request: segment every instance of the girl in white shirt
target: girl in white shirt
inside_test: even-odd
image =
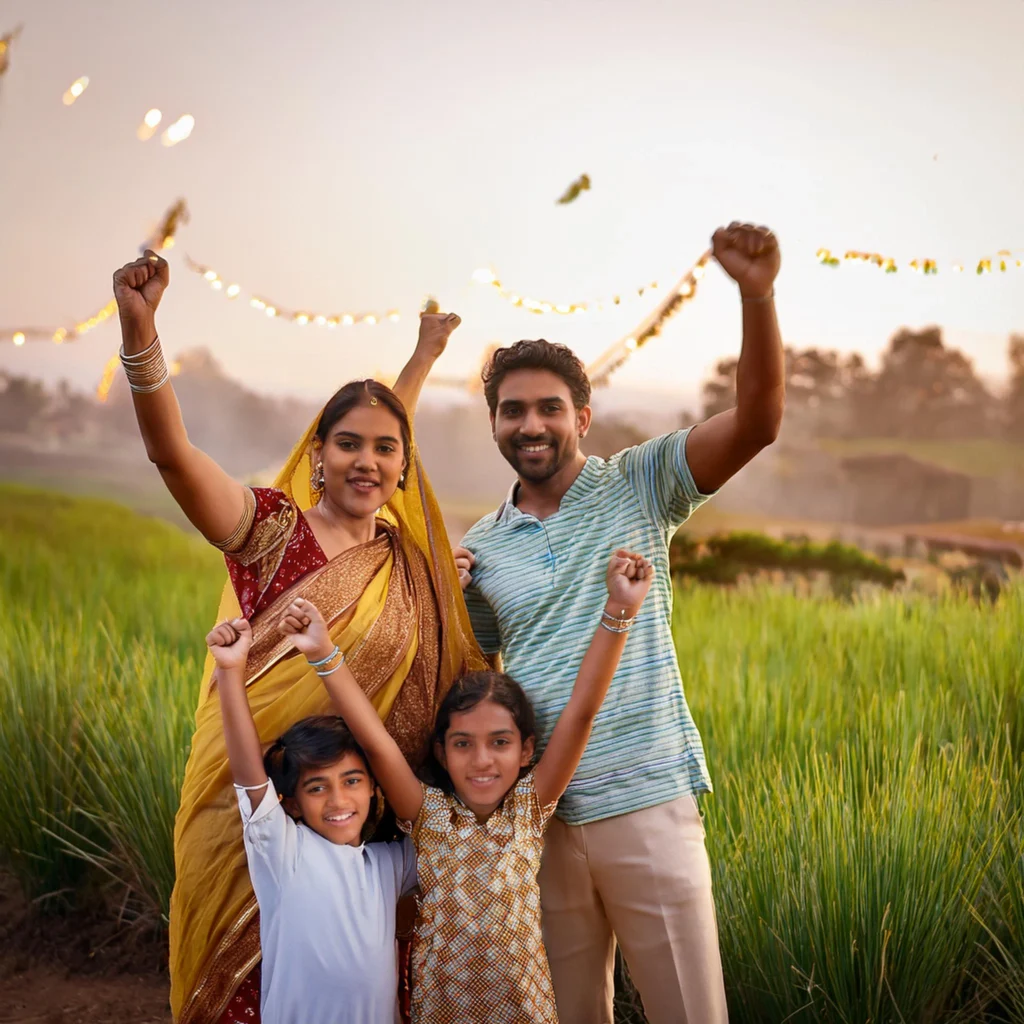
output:
[[[227,753],[239,800],[248,869],[259,907],[262,957],[261,1020],[265,1024],[393,1024],[398,1020],[395,920],[397,901],[416,886],[415,854],[409,842],[363,845],[363,836],[372,826],[382,799],[362,751],[343,722],[336,716],[314,716],[296,723],[271,746],[264,757],[246,695],[244,675],[252,634],[246,619],[220,623],[206,638],[217,665],[217,681]]]

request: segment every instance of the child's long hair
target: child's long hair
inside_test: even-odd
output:
[[[309,770],[326,767],[337,762],[350,753],[356,754],[364,763],[367,773],[376,790],[376,783],[364,751],[355,739],[341,716],[319,715],[305,718],[294,724],[267,749],[263,760],[264,768],[278,794],[283,798],[294,797],[302,773]],[[364,828],[364,836],[373,832],[383,813],[383,801],[379,794],[375,792]]]
[[[519,684],[507,674],[490,671],[475,671],[467,673],[456,679],[439,707],[430,739],[429,752],[422,771],[426,783],[453,795],[454,788],[449,775],[435,753],[437,746],[443,747],[453,714],[468,711],[487,699],[505,708],[511,713],[523,743],[536,735],[535,713],[531,702]]]

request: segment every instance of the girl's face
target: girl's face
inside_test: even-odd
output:
[[[535,748],[532,736],[524,742],[511,712],[506,707],[489,700],[484,700],[469,710],[452,714],[443,747],[436,745],[435,754],[448,773],[456,793],[466,807],[482,821],[494,811],[518,780],[521,770],[530,763]]]
[[[393,496],[406,465],[399,420],[382,402],[375,406],[361,405],[351,410],[332,426],[321,450],[325,492],[331,503],[354,519],[370,517]]]
[[[368,818],[371,802],[375,792],[375,785],[364,760],[352,751],[328,767],[308,769],[302,772],[293,797],[285,798],[285,810],[332,844],[357,846],[361,844],[363,828]]]

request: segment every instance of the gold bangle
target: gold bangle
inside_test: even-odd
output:
[[[254,493],[247,485],[244,489],[245,495],[243,512],[233,532],[224,541],[212,544],[216,548],[227,554],[235,553],[241,550],[249,536],[255,516],[256,506],[256,501]]]

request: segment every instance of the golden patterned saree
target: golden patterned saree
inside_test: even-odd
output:
[[[473,638],[441,514],[414,450],[402,489],[379,514],[377,536],[308,573],[253,619],[254,639],[247,665],[248,699],[261,740],[266,746],[304,716],[331,712],[326,693],[314,670],[275,630],[283,609],[297,596],[305,596],[320,608],[355,677],[408,757],[414,762],[423,754],[438,704],[458,673],[486,665]],[[218,699],[212,684],[213,661],[208,655],[174,834],[176,873],[170,916],[171,1007],[177,1024],[210,1024],[217,1019],[239,984],[260,959],[258,910],[247,872],[239,812],[226,753]],[[310,449],[316,420],[292,452],[275,484],[301,510],[309,507]],[[217,622],[239,615],[239,606],[230,582],[223,592]]]

